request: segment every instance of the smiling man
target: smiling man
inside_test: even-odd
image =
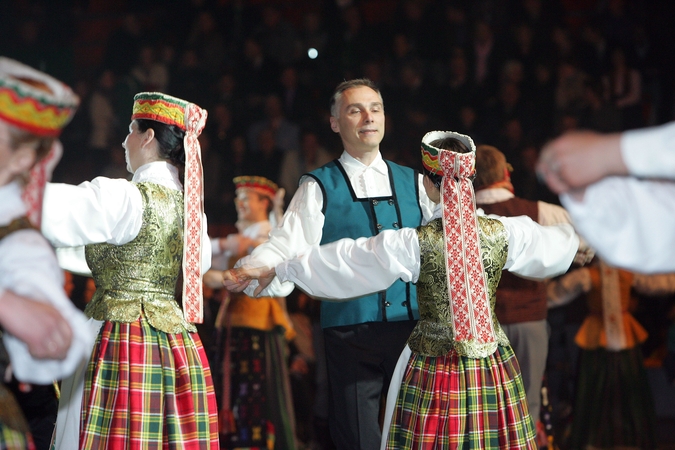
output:
[[[331,99],[331,129],[341,137],[344,151],[339,158],[301,177],[298,188],[279,226],[271,231],[269,241],[257,247],[250,257],[241,260],[237,265],[266,266],[271,267],[309,247],[334,241],[345,237],[354,238],[374,236],[382,230],[419,226],[422,221],[431,217],[434,205],[425,194],[421,175],[412,169],[384,160],[380,152],[380,145],[385,133],[384,103],[378,88],[368,79],[354,79],[338,85]],[[341,303],[322,301],[321,322],[324,332],[329,385],[329,424],[332,438],[338,449],[370,449],[379,447],[381,435],[379,420],[381,394],[385,395],[397,360],[418,318],[416,291],[414,284],[397,281],[385,291]],[[287,296],[294,286],[288,283],[280,285],[275,281],[262,295]],[[245,291],[251,296],[258,283],[252,283]]]

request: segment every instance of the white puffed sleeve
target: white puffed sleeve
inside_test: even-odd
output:
[[[370,293],[387,289],[391,284],[399,278],[406,282],[416,282],[419,276],[420,260],[419,242],[416,230],[408,228],[397,230],[386,230],[371,238],[341,239],[332,243],[310,248],[296,258],[283,262],[276,267],[277,277],[282,281],[291,281],[308,294],[324,299],[333,299],[343,301]]]
[[[568,224],[561,224],[549,226],[541,226],[525,215],[515,217],[498,217],[507,230],[509,244],[507,261],[504,268],[522,277],[533,279],[545,279],[562,274],[569,268],[579,247],[579,240],[572,226]]]
[[[98,177],[90,182],[84,182],[77,186],[65,184],[48,183],[46,187],[43,206],[42,232],[55,247],[73,247],[102,242],[118,245],[128,243],[137,236],[142,224],[143,206],[141,194],[134,184],[124,179],[111,179],[103,177]]]
[[[68,323],[72,331],[72,343],[64,360],[36,359],[31,356],[25,343],[5,332],[3,338],[16,378],[27,383],[47,384],[70,375],[80,363],[88,359],[96,335],[87,324],[87,319],[72,303],[65,295],[63,273],[59,267],[51,247],[39,233],[33,230],[22,230],[11,234],[0,242],[0,289],[10,289],[17,294],[38,301],[49,303],[57,309]]]

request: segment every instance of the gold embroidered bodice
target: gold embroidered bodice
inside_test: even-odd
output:
[[[452,313],[448,291],[442,222],[440,218],[418,228],[421,266],[417,287],[418,302],[420,318],[407,343],[413,352],[428,356],[443,356],[453,349],[461,355],[473,358],[482,358],[494,353],[498,345],[509,345],[509,341],[498,322],[494,312],[497,286],[508,255],[508,237],[503,224],[497,220],[478,216],[478,227],[482,260],[484,265],[496,338],[495,343],[479,344],[474,341],[458,342],[454,340]]]
[[[136,320],[143,314],[154,328],[167,333],[179,333],[185,330],[193,332],[197,329],[184,320],[183,313],[175,299],[183,249],[183,224],[184,216],[183,193],[154,183],[137,183],[143,202],[143,222],[137,238],[123,245],[114,245],[105,243],[86,245],[85,256],[96,284],[96,291],[84,314],[98,320],[129,323]]]

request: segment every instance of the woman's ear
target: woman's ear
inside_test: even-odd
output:
[[[144,146],[148,144],[152,141],[155,136],[155,132],[153,128],[149,128],[144,132],[144,136],[142,144]]]

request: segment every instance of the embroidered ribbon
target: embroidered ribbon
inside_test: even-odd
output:
[[[455,341],[465,341],[473,339],[479,343],[495,342],[495,336],[484,269],[480,251],[474,191],[470,177],[474,172],[475,153],[457,153],[440,149],[440,163],[443,175],[441,190],[446,259],[446,273],[453,318]]]
[[[203,323],[203,313],[202,256],[202,235],[204,211],[203,204],[203,171],[201,157],[201,149],[197,139],[206,124],[207,112],[191,102],[185,109],[185,119],[186,131],[184,141],[185,155],[184,204],[185,211],[183,265],[183,288],[182,297],[184,316],[187,321],[193,323]]]
[[[614,351],[622,350],[627,347],[621,302],[621,295],[619,277],[619,271],[615,268],[608,266],[604,261],[600,261],[599,265],[602,293],[603,320],[604,324],[607,344],[606,349]]]
[[[34,165],[29,174],[28,184],[26,185],[22,194],[22,198],[27,208],[27,216],[33,225],[40,230],[43,198],[45,185],[50,181],[54,169],[61,158],[63,151],[60,141],[54,140],[48,154]]]

